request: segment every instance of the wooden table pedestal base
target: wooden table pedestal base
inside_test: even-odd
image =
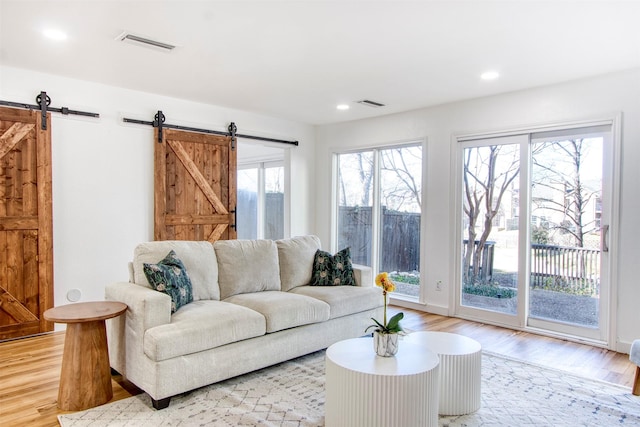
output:
[[[67,325],[61,373],[58,400],[58,407],[63,410],[74,411],[82,410],[104,404],[113,397],[109,359],[108,355],[105,320],[99,320],[81,323],[71,323]]]
[[[123,314],[127,308],[126,304],[114,301],[96,301],[71,304],[52,308],[45,311],[43,315],[46,320],[67,324],[58,397],[58,408],[67,411],[78,411],[101,405],[109,401],[113,396],[106,330],[106,320]]]

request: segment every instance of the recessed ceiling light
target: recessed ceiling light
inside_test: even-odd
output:
[[[46,29],[42,32],[45,37],[46,37],[52,40],[59,41],[63,41],[67,39],[67,34],[60,30],[56,29]]]
[[[348,110],[350,108],[349,105],[345,104],[340,104],[335,107],[339,110]]]
[[[487,71],[480,75],[481,79],[486,80],[493,80],[497,79],[500,75],[497,71]]]

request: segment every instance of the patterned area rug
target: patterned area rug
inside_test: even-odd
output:
[[[62,427],[138,426],[324,426],[324,350],[281,364],[209,386],[172,398],[170,406],[166,410],[156,411],[152,408],[149,397],[145,394],[114,402],[85,411],[58,416]],[[440,427],[503,426],[640,426],[640,398],[631,394],[629,388],[579,377],[563,372],[513,360],[484,352],[482,362],[482,407],[476,412],[465,416],[439,417]]]

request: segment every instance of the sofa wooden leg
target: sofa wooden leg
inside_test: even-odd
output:
[[[161,410],[166,408],[168,407],[170,403],[171,397],[167,397],[167,398],[157,400],[152,398],[152,403],[153,407],[157,410]]]
[[[636,369],[634,382],[632,392],[632,394],[637,396],[640,395],[640,367],[637,366]]]

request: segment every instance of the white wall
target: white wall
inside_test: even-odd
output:
[[[40,90],[46,90],[53,100],[52,105],[101,113],[98,119],[52,114],[55,305],[65,304],[67,291],[78,288],[82,293],[82,301],[103,299],[104,284],[127,278],[127,266],[135,244],[153,238],[153,128],[122,123],[123,116],[150,121],[158,108],[164,111],[170,123],[225,130],[229,122],[235,121],[241,132],[301,141],[299,146],[286,150],[285,161],[290,163],[289,188],[293,208],[290,220],[291,235],[316,233],[327,248],[330,242],[330,155],[332,148],[356,147],[427,138],[427,172],[426,176],[425,243],[427,310],[446,313],[450,308],[452,244],[454,234],[451,192],[451,157],[454,153],[452,135],[572,120],[607,117],[623,112],[621,183],[618,258],[618,293],[613,302],[617,307],[618,348],[625,350],[633,339],[640,337],[637,307],[640,302],[640,276],[635,268],[640,251],[640,234],[635,217],[640,210],[640,77],[640,69],[554,86],[451,104],[373,119],[318,127],[315,132],[311,126],[250,113],[8,67],[0,67],[0,100],[32,103]],[[435,282],[443,280],[444,290],[436,293]]]
[[[128,280],[127,264],[137,243],[153,239],[153,127],[122,123],[122,116],[151,121],[157,110],[162,110],[167,117],[167,123],[194,126],[225,131],[229,122],[235,121],[240,133],[300,141],[300,146],[287,149],[293,177],[288,188],[296,207],[295,214],[290,222],[292,236],[313,233],[314,200],[308,195],[313,193],[314,155],[314,130],[311,126],[240,111],[213,106],[8,67],[0,67],[0,100],[34,104],[36,95],[43,89],[52,99],[51,107],[63,107],[100,113],[99,119],[52,114],[53,208],[55,305],[67,304],[66,294],[70,289],[79,289],[82,293],[81,301],[104,300],[104,286],[112,281]]]
[[[452,313],[451,298],[454,265],[453,243],[455,234],[452,205],[452,158],[455,154],[454,135],[509,129],[525,126],[597,118],[610,118],[619,112],[623,112],[621,179],[618,258],[613,261],[618,268],[617,295],[613,296],[613,303],[617,308],[617,337],[612,340],[619,351],[628,351],[630,342],[640,336],[640,324],[637,313],[640,302],[640,272],[637,267],[640,256],[640,234],[637,217],[640,210],[640,99],[640,70],[632,70],[599,77],[502,95],[466,101],[377,118],[317,127],[316,229],[323,242],[330,242],[330,190],[331,151],[337,148],[355,148],[421,138],[427,138],[426,208],[424,214],[425,227],[423,256],[426,260],[426,271],[422,272],[426,287],[426,310],[441,313]],[[443,291],[437,292],[434,287],[438,280],[443,280]]]

